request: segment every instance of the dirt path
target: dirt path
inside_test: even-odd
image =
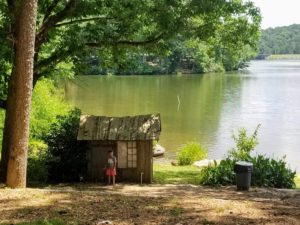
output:
[[[122,185],[115,188],[92,185],[58,186],[43,188],[29,188],[25,190],[15,190],[0,188],[0,222],[13,223],[36,220],[42,218],[60,218],[68,224],[96,224],[101,221],[108,220],[115,224],[121,225],[134,224],[219,224],[291,224],[300,225],[300,190],[253,189],[248,192],[237,192],[234,187],[213,189],[189,185],[153,185],[149,186],[127,185]]]

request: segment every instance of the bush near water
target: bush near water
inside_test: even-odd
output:
[[[196,161],[204,159],[207,157],[207,149],[206,149],[198,143],[194,141],[193,142],[189,142],[179,149],[179,152],[177,156],[178,164],[182,166],[185,165],[191,165]]]
[[[52,182],[78,182],[82,178],[86,177],[86,171],[87,167],[86,158],[86,146],[85,142],[77,142],[77,136],[79,127],[79,123],[81,111],[77,108],[73,108],[67,115],[59,116],[57,117],[57,121],[51,125],[49,133],[43,137],[44,142],[48,145],[48,159],[47,163],[48,169],[48,180]]]
[[[33,93],[32,104],[30,130],[30,138],[28,152],[28,159],[27,178],[28,182],[43,183],[57,181],[78,181],[80,175],[84,172],[77,167],[87,168],[83,164],[86,158],[85,153],[81,154],[83,149],[77,146],[77,135],[80,112],[78,109],[74,109],[64,101],[64,90],[58,87],[54,81],[47,79],[41,79],[36,85]],[[3,129],[5,114],[4,110],[0,110],[0,128],[1,132]],[[2,144],[2,132],[0,133],[0,151]],[[56,171],[53,169],[57,166]],[[53,172],[58,172],[57,175]],[[58,177],[55,179],[52,177]]]
[[[239,130],[238,135],[233,134],[233,138],[236,144],[236,148],[230,150],[227,157],[218,164],[204,168],[201,172],[200,184],[205,185],[211,186],[226,185],[235,185],[235,174],[233,170],[234,166],[237,161],[247,161],[253,163],[254,169],[252,173],[251,185],[261,187],[288,188],[295,188],[295,184],[296,172],[290,169],[285,161],[285,156],[281,159],[273,159],[263,155],[250,156],[255,148],[258,144],[258,140],[257,135],[259,127],[258,125],[256,129],[252,135],[248,136],[246,130],[243,128]]]
[[[58,115],[55,121],[50,126],[48,133],[41,136],[41,140],[30,140],[28,159],[28,178],[29,182],[39,182],[43,183],[48,182],[79,182],[80,177],[84,178],[86,174],[86,170],[87,166],[86,161],[86,147],[84,142],[78,142],[77,137],[79,120],[81,112],[79,109],[75,108],[69,111],[66,115]]]

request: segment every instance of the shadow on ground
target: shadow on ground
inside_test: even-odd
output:
[[[0,221],[11,224],[27,221],[32,221],[44,218],[59,218],[67,224],[96,224],[100,221],[107,220],[117,224],[213,224],[299,224],[300,218],[300,190],[253,189],[248,192],[237,192],[234,187],[227,187],[215,189],[189,185],[147,185],[143,186],[127,184],[121,184],[115,188],[93,184],[64,184],[39,188],[30,188],[23,190],[0,189]]]

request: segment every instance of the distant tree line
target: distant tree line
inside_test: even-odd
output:
[[[142,47],[123,51],[112,52],[111,54],[92,54],[86,57],[86,61],[78,73],[86,75],[104,75],[109,73],[119,75],[150,75],[161,74],[188,73],[195,73],[216,72],[237,70],[246,67],[249,60],[256,55],[255,47],[245,42],[236,42],[232,39],[228,40],[225,36],[218,35],[218,38],[212,38],[208,41],[202,41],[198,38],[189,38],[179,35],[168,41],[164,46],[167,50],[163,54]],[[257,33],[250,37],[255,41]]]
[[[258,33],[251,34],[246,40],[240,37],[234,39],[232,35],[229,39],[227,34],[222,28],[217,35],[209,40],[203,41],[196,37],[187,37],[183,35],[178,35],[164,44],[165,50],[162,52],[161,50],[155,51],[143,47],[118,51],[107,52],[99,54],[91,53],[85,60],[77,73],[87,75],[104,75],[109,73],[119,75],[135,75],[173,74],[178,72],[185,73],[198,73],[228,71],[237,70],[246,67],[250,59],[256,56],[257,52],[256,46],[253,44],[258,38]],[[245,34],[237,34],[241,36],[247,35],[247,31]]]
[[[273,28],[269,28],[265,30],[262,31],[261,38],[259,44],[259,53],[260,55],[283,54],[300,54],[300,24],[295,24],[293,25]]]

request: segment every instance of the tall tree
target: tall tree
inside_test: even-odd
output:
[[[20,0],[18,1],[9,1],[9,7],[13,28],[11,36],[14,46],[14,55],[12,71],[9,84],[6,114],[6,126],[4,134],[4,145],[8,150],[7,186],[15,188],[21,188],[26,187],[27,154],[29,134],[29,123],[32,91],[33,69],[34,46],[35,40],[37,5],[37,0],[28,0],[24,1]]]

